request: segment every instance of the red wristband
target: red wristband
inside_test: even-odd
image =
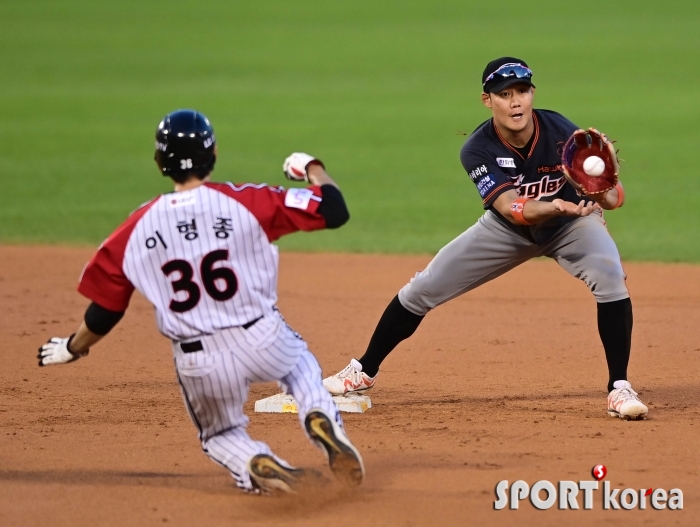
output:
[[[614,209],[619,208],[623,204],[625,196],[624,191],[620,183],[618,182],[615,187],[616,190],[617,188],[618,194],[618,198],[617,202],[613,208]]]
[[[533,225],[524,218],[524,206],[527,201],[529,201],[529,198],[518,198],[512,202],[510,209],[511,210],[511,214],[516,223],[523,225]]]

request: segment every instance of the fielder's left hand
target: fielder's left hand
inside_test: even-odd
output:
[[[39,366],[69,363],[89,354],[89,350],[82,353],[74,353],[69,350],[69,345],[73,335],[68,338],[61,338],[55,337],[50,339],[47,343],[40,347],[38,351]]]
[[[324,166],[321,161],[305,153],[298,152],[292,154],[286,158],[283,164],[283,170],[286,177],[291,180],[299,182],[304,181],[309,182],[308,178],[307,167],[314,162]]]

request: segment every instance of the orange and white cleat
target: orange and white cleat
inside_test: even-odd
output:
[[[362,372],[362,366],[360,362],[353,358],[348,366],[338,373],[323,380],[324,387],[333,395],[345,395],[349,393],[354,393],[366,391],[374,386],[376,377],[369,377],[366,373]]]
[[[608,414],[612,417],[618,417],[624,420],[641,420],[646,419],[648,412],[647,406],[642,403],[628,381],[624,380],[618,380],[613,383],[614,389],[608,394]]]

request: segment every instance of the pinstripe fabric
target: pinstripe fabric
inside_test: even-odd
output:
[[[298,362],[290,372],[280,380],[279,384],[283,391],[293,396],[297,402],[298,414],[302,428],[306,434],[304,419],[312,408],[319,408],[332,418],[342,427],[343,423],[336,406],[329,393],[322,385],[322,371],[316,359],[312,353],[307,351],[301,355]]]
[[[149,209],[135,227],[126,246],[123,270],[129,281],[155,306],[159,330],[169,338],[182,340],[212,333],[229,327],[242,325],[272,311],[276,301],[278,249],[268,241],[266,233],[251,211],[237,201],[215,190],[202,186],[194,190],[166,195]],[[229,256],[227,261],[214,264],[214,268],[226,267],[232,269],[237,279],[238,290],[232,298],[225,302],[218,301],[208,295],[202,285],[202,259],[214,250],[227,250]],[[194,272],[193,281],[200,290],[200,298],[195,307],[184,312],[176,312],[169,308],[171,300],[186,302],[190,296],[187,291],[174,292],[172,283],[181,278],[181,273],[176,271],[169,276],[161,269],[165,264],[178,259],[188,262]],[[232,231],[215,230],[221,223],[218,218],[229,220]],[[226,284],[220,280],[214,283],[219,290],[225,289]]]
[[[266,443],[252,440],[246,432],[248,420],[243,411],[251,382],[278,381],[298,399],[303,417],[310,408],[320,407],[340,422],[335,405],[322,385],[320,368],[301,337],[288,326],[276,308],[279,255],[271,240],[298,230],[315,230],[325,227],[325,218],[318,213],[321,190],[313,185],[306,190],[306,200],[288,200],[282,187],[206,183],[194,189],[162,195],[141,207],[106,240],[85,269],[78,290],[99,304],[118,311],[126,309],[133,290],[137,289],[155,306],[158,329],[172,340],[177,377],[188,412],[198,430],[203,450],[212,460],[228,469],[241,489],[254,490],[246,467],[250,458],[259,454],[273,455]],[[180,342],[200,340],[203,350],[183,354]],[[255,320],[255,324],[246,329],[241,326]]]
[[[215,333],[220,330],[245,324],[271,312],[277,301],[278,250],[271,242],[283,235],[301,230],[310,231],[326,228],[325,218],[318,211],[322,199],[320,186],[311,186],[305,189],[305,199],[288,199],[290,191],[265,185],[206,183],[194,189],[159,196],[136,211],[106,239],[83,271],[78,289],[81,293],[108,310],[124,311],[135,287],[155,306],[158,328],[169,338],[182,340]]]
[[[303,420],[310,409],[319,407],[343,425],[330,394],[323,388],[320,367],[304,341],[284,321],[279,312],[274,311],[248,329],[231,328],[201,339],[204,350],[192,353],[183,353],[178,343],[173,343],[175,363],[184,400],[193,421],[197,427],[203,450],[210,458],[230,471],[238,486],[246,490],[252,489],[246,466],[249,459],[258,454],[274,455],[265,443],[251,439],[245,431],[249,421],[243,412],[243,405],[247,401],[249,384],[253,382],[279,381],[281,387],[297,399],[303,428]]]

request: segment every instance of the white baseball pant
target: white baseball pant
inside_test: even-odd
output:
[[[330,394],[322,385],[321,368],[304,340],[287,325],[279,312],[274,311],[247,329],[240,327],[225,329],[213,335],[200,338],[202,350],[188,353],[182,352],[182,343],[172,342],[177,373],[183,397],[191,418],[197,427],[203,450],[212,460],[228,469],[240,488],[247,491],[253,490],[246,463],[257,454],[275,455],[266,443],[251,439],[246,430],[249,420],[243,412],[243,406],[247,399],[250,382],[277,381],[282,389],[296,398],[301,426],[305,433],[304,420],[311,408],[320,408],[342,426],[342,421]],[[275,456],[278,461],[289,466],[285,461]]]

